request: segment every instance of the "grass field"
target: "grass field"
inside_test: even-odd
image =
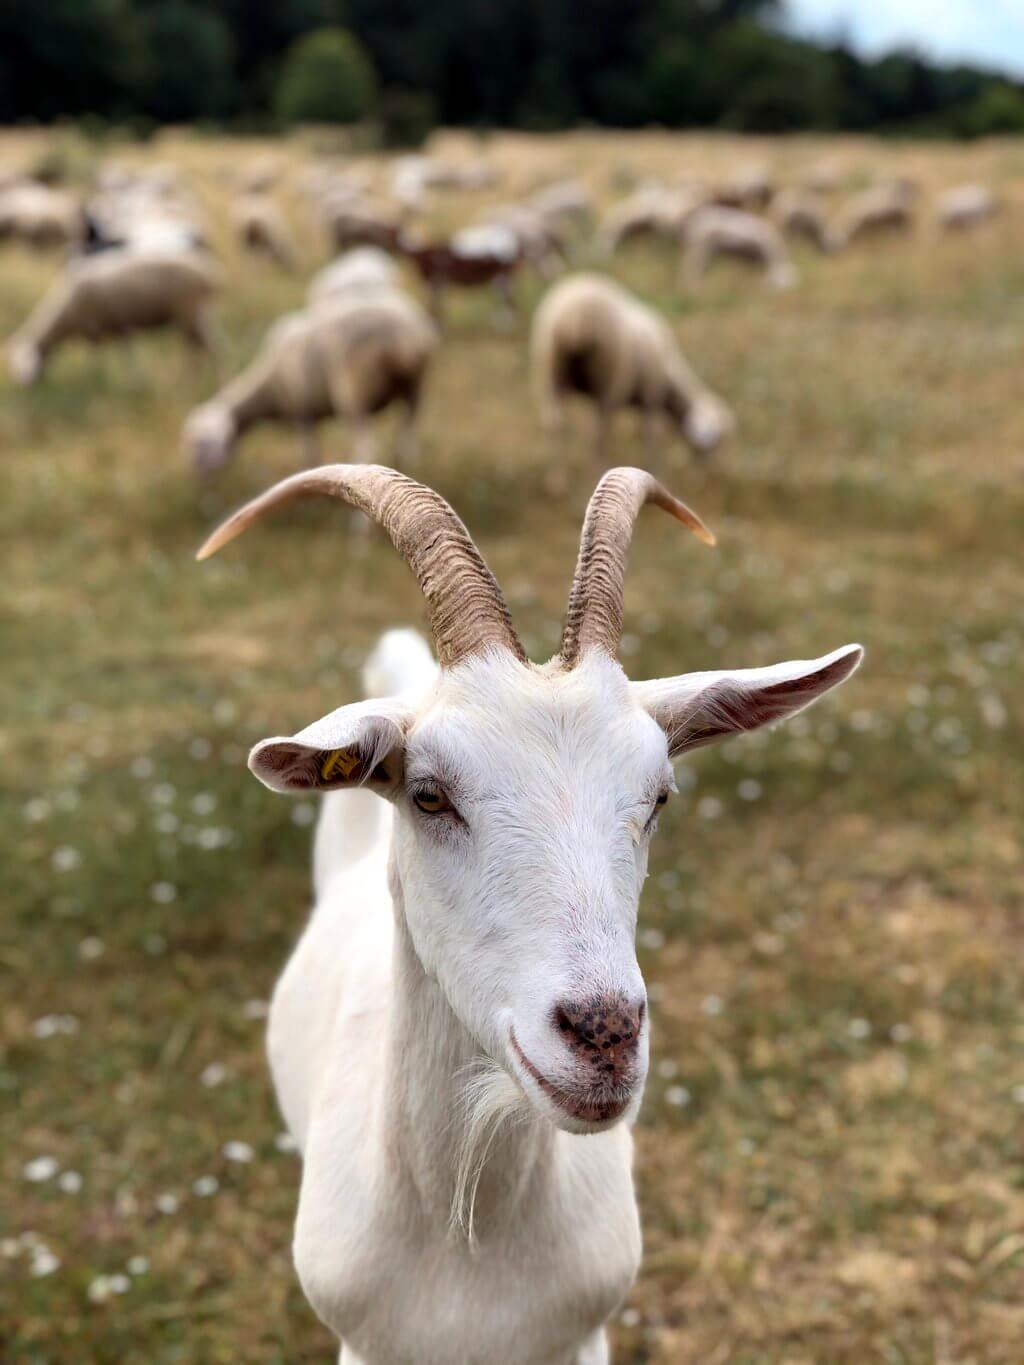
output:
[[[646,1252],[643,1272],[614,1331],[617,1361],[635,1365],[1014,1365],[1024,1359],[1024,725],[1019,704],[1024,677],[1024,147],[791,143],[590,134],[546,141],[495,137],[486,150],[508,173],[502,197],[545,174],[580,173],[607,199],[626,174],[719,167],[766,156],[783,175],[827,155],[853,187],[879,172],[912,172],[930,189],[990,178],[1009,205],[1002,218],[969,238],[892,240],[829,259],[801,255],[802,287],[773,296],[724,267],[697,293],[680,291],[671,253],[637,245],[611,269],[671,315],[693,363],[738,411],[738,437],[707,467],[666,439],[655,469],[720,535],[714,555],[653,514],[639,524],[629,582],[623,659],[633,677],[814,655],[859,638],[868,661],[847,688],[786,728],[694,757],[663,820],[641,913],[640,948],[654,1019],[652,1074],[637,1135]],[[307,912],[311,804],[272,797],[244,770],[253,740],[290,731],[357,694],[359,664],[381,627],[424,619],[408,570],[380,537],[351,559],[337,508],[296,507],[204,567],[191,554],[218,517],[298,464],[298,443],[288,432],[255,433],[217,486],[198,491],[178,450],[181,418],[216,382],[169,339],[118,352],[67,351],[33,391],[0,387],[3,875],[0,1088],[0,1359],[13,1365],[279,1365],[333,1360],[331,1340],[302,1299],[288,1255],[299,1166],[284,1150],[262,1053],[261,1007]],[[584,506],[596,477],[584,421],[558,449],[542,438],[528,397],[525,328],[496,330],[488,298],[458,298],[426,403],[420,475],[451,499],[481,542],[535,659],[555,649]],[[155,153],[186,170],[210,211],[229,280],[218,316],[233,369],[324,260],[297,195],[286,199],[307,256],[303,279],[242,260],[228,238],[225,170],[265,149],[254,144],[167,136]],[[0,333],[11,332],[57,268],[56,258],[0,248]],[[616,463],[642,462],[639,432],[623,418],[612,443]],[[440,212],[457,222],[481,196],[451,196]],[[347,433],[325,432],[328,458],[347,458]],[[7,139],[0,162],[26,153],[26,140]],[[563,469],[569,493],[552,495],[551,469]]]

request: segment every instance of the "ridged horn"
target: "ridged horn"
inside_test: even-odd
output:
[[[560,653],[563,668],[573,669],[587,650],[597,648],[615,658],[622,635],[625,573],[634,524],[642,507],[649,503],[666,510],[706,544],[715,545],[715,537],[693,510],[667,492],[650,474],[637,468],[621,467],[608,471],[599,482],[589,502],[583,526],[578,560],[570,594]]]
[[[437,656],[442,667],[451,668],[469,656],[496,647],[510,651],[519,661],[526,661],[501,590],[460,518],[438,493],[387,466],[338,464],[304,471],[282,481],[238,510],[215,530],[196,554],[199,560],[206,559],[271,510],[296,500],[314,496],[334,497],[361,510],[382,528],[410,567],[426,600]]]

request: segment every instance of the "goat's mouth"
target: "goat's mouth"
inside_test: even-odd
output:
[[[622,1117],[630,1104],[631,1094],[603,1096],[572,1093],[555,1084],[532,1063],[521,1047],[515,1035],[514,1029],[510,1029],[509,1037],[513,1055],[519,1066],[547,1099],[569,1118],[581,1124],[610,1124]]]

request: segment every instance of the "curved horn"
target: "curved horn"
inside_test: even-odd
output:
[[[610,470],[602,477],[590,500],[584,522],[577,565],[570,594],[560,653],[561,663],[567,670],[575,667],[584,651],[596,647],[615,657],[622,632],[625,574],[629,547],[636,518],[643,505],[651,502],[673,515],[707,545],[715,545],[715,536],[687,505],[673,497],[649,474],[637,468],[621,467]]]
[[[363,511],[388,534],[396,549],[408,563],[426,599],[436,650],[441,667],[451,668],[465,658],[494,646],[509,650],[519,661],[527,662],[502,593],[470,535],[449,504],[436,492],[386,466],[337,464],[305,471],[282,481],[237,511],[208,538],[196,556],[205,560],[266,513],[296,499],[320,495],[341,499]]]

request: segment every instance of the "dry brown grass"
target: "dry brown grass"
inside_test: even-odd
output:
[[[582,173],[605,199],[631,175],[706,169],[767,157],[784,173],[828,156],[854,186],[878,171],[915,173],[929,188],[990,177],[1011,205],[1003,219],[970,239],[895,241],[830,260],[802,257],[803,287],[783,297],[747,290],[741,275],[716,271],[699,294],[680,292],[669,253],[637,246],[614,271],[673,315],[691,358],[739,412],[739,438],[707,469],[666,441],[657,469],[719,532],[721,551],[706,555],[654,516],[639,528],[629,589],[626,663],[634,675],[815,654],[859,637],[869,660],[849,688],[785,730],[696,758],[691,785],[665,818],[641,918],[641,961],[652,989],[655,1064],[638,1136],[647,1261],[615,1334],[619,1361],[680,1365],[1013,1365],[1024,1357],[1022,878],[1022,374],[1024,149],[1012,142],[973,147],[582,134],[564,139],[494,138],[487,147],[517,188],[559,173]],[[355,693],[358,664],[381,626],[422,619],[406,571],[381,543],[351,561],[332,509],[296,509],[200,571],[190,553],[217,516],[296,465],[297,445],[286,432],[255,435],[219,487],[198,494],[177,451],[181,418],[214,381],[159,339],[134,355],[67,353],[32,393],[3,392],[1,407],[5,784],[2,1051],[3,1274],[0,1357],[24,1365],[328,1361],[332,1349],[294,1283],[288,1252],[297,1168],[273,1143],[278,1130],[250,998],[264,999],[305,914],[309,830],[244,773],[244,748],[257,737],[297,727]],[[422,472],[459,507],[504,583],[534,655],[554,646],[592,469],[582,424],[560,450],[541,439],[528,399],[524,329],[494,331],[487,300],[458,300],[427,404]],[[224,171],[264,145],[168,136],[155,152],[186,170],[211,212],[230,281],[220,317],[233,364],[246,359],[269,320],[300,299],[303,283],[241,260],[228,238]],[[55,270],[54,259],[2,249],[0,329],[11,330]],[[45,1153],[84,1178],[78,1193],[23,1179],[24,1164]],[[89,1285],[143,1254],[150,1267],[104,1305],[89,1301]],[[311,271],[323,258],[297,198],[285,197]],[[38,1039],[32,1022],[50,1013],[75,1015],[78,1032]],[[32,1231],[61,1259],[52,1275],[33,1277]],[[640,459],[637,432],[623,420],[614,445],[619,462]],[[437,220],[458,222],[483,196],[444,200]],[[256,1159],[237,1165],[220,1154],[228,1139],[251,1142]],[[554,461],[568,473],[568,497],[545,492]],[[31,152],[28,138],[0,142],[0,161]],[[199,1082],[211,1062],[227,1070],[217,1087]],[[213,1197],[192,1192],[207,1173],[221,1181]],[[327,449],[344,459],[347,436],[333,431]],[[165,1192],[181,1197],[176,1214],[157,1211]]]

